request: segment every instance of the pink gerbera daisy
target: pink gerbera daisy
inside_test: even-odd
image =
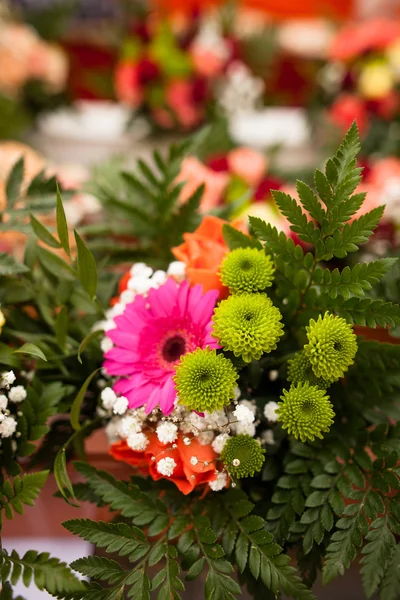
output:
[[[201,284],[191,288],[186,281],[178,285],[171,279],[157,289],[150,290],[147,298],[138,295],[132,303],[127,305],[124,314],[115,318],[116,328],[108,331],[107,335],[115,345],[105,356],[104,366],[108,374],[120,377],[114,386],[114,390],[128,399],[130,409],[145,406],[147,414],[159,405],[164,414],[168,414],[172,411],[176,398],[176,394],[173,377],[181,356],[198,348],[219,348],[211,334],[212,324],[211,320],[218,294],[216,289],[203,294]]]

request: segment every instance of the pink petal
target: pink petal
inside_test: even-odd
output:
[[[192,312],[192,316],[196,323],[204,327],[209,323],[212,317],[215,306],[219,293],[217,290],[211,290],[205,294],[197,304],[191,308]]]
[[[152,311],[156,313],[159,316],[167,317],[171,315],[175,306],[178,293],[180,289],[173,279],[169,278],[166,283],[159,288],[150,290],[148,298]]]
[[[172,412],[176,398],[176,394],[175,385],[172,377],[169,377],[161,390],[159,401],[160,407],[163,413],[166,415],[170,414]]]
[[[145,409],[146,414],[149,414],[158,405],[159,399],[160,388],[158,387],[154,387],[154,388],[150,395],[146,404]]]
[[[106,360],[103,365],[108,374],[116,376],[125,375],[130,375],[133,371],[135,367],[135,363],[123,363],[112,360]]]
[[[185,281],[180,285],[177,306],[178,310],[181,315],[185,315],[187,311],[189,299],[190,289],[189,282]]]
[[[125,349],[132,350],[132,348],[136,348],[138,341],[138,336],[133,333],[132,331],[128,331],[117,328],[118,329],[113,329],[108,332],[108,336],[116,345],[121,347]]]

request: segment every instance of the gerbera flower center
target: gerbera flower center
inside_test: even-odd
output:
[[[162,355],[163,359],[169,363],[174,363],[185,353],[186,349],[186,341],[182,336],[178,335],[174,335],[174,336],[166,340],[162,349]]]

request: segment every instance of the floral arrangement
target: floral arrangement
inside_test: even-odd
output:
[[[19,128],[25,128],[39,111],[57,105],[62,99],[67,77],[68,65],[66,57],[61,49],[57,46],[41,39],[34,29],[24,24],[9,21],[0,18],[0,64],[2,65],[0,77],[0,137],[9,137],[19,132]]]
[[[356,159],[360,147],[356,125],[352,126],[334,157],[315,173],[314,187],[297,182],[298,201],[281,190],[273,191],[274,201],[308,251],[261,218],[250,218],[250,236],[243,225],[206,215],[197,228],[193,219],[180,244],[172,247],[161,269],[137,260],[122,273],[100,264],[79,234],[75,232],[76,250],[71,251],[65,214],[58,195],[56,232],[31,222],[41,245],[32,242],[23,264],[0,254],[2,324],[0,361],[3,367],[1,405],[2,459],[1,512],[8,518],[36,499],[48,472],[20,473],[21,458],[34,452],[31,441],[48,434],[47,416],[62,414],[70,432],[54,460],[54,474],[66,502],[90,501],[113,512],[111,523],[75,518],[64,523],[64,527],[103,550],[105,554],[75,560],[70,566],[89,579],[81,582],[66,565],[44,553],[28,552],[24,557],[1,550],[2,576],[6,592],[21,577],[60,599],[151,598],[181,598],[187,581],[202,578],[205,599],[233,600],[245,587],[254,598],[285,596],[302,600],[315,598],[311,588],[320,570],[325,585],[344,573],[358,557],[366,598],[378,591],[385,600],[395,600],[398,594],[399,468],[399,346],[363,339],[353,326],[393,328],[400,323],[400,307],[372,295],[371,290],[397,261],[385,257],[339,270],[331,263],[357,251],[377,227],[385,207],[379,206],[355,218],[366,197],[355,191],[362,178]],[[109,473],[95,469],[84,459],[83,440],[92,430],[106,427],[112,457],[127,464],[127,480],[117,480]],[[135,179],[135,185],[153,185],[153,206],[158,204],[157,190],[166,190],[163,177],[171,171],[165,160],[152,170],[142,163],[142,179]],[[200,205],[202,186],[182,209],[177,202],[174,214],[178,232]],[[86,483],[72,484],[66,468],[67,455],[72,449],[82,459],[74,464]],[[170,177],[170,203],[178,195]]]
[[[333,40],[329,52],[329,60],[321,75],[321,80],[330,104],[328,112],[329,119],[344,132],[349,127],[352,121],[356,119],[363,141],[363,156],[379,151],[382,155],[398,152],[397,139],[397,124],[399,113],[399,95],[400,27],[397,21],[379,18],[368,21],[344,26]]]
[[[261,101],[264,87],[262,80],[254,76],[246,61],[246,44],[231,34],[225,33],[222,21],[218,15],[210,14],[203,15],[189,25],[166,20],[156,13],[151,13],[145,20],[133,25],[130,32],[121,49],[121,55],[115,71],[115,91],[118,100],[131,106],[134,110],[147,116],[156,127],[166,130],[192,130],[198,127],[216,110],[228,115],[233,111],[251,109]]]

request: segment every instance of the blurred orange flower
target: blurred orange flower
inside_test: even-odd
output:
[[[176,448],[162,444],[154,432],[145,432],[149,443],[144,451],[134,451],[127,444],[125,440],[111,444],[110,453],[115,459],[129,464],[137,468],[142,475],[150,475],[154,481],[161,479],[167,479],[173,482],[183,494],[187,495],[197,487],[216,479],[215,471],[216,467],[216,455],[210,445],[201,445],[197,439],[193,438],[190,445],[185,445],[182,434],[179,435],[176,441]],[[176,464],[172,476],[168,477],[161,474],[157,469],[157,462],[166,457],[173,459]],[[199,461],[195,467],[190,461],[194,455]]]
[[[261,181],[267,169],[267,159],[263,154],[253,149],[245,147],[240,147],[230,151],[227,156],[228,164],[230,171],[242,179],[251,186],[257,186]]]
[[[202,222],[195,232],[183,234],[184,243],[179,246],[172,249],[174,256],[179,260],[185,263],[187,267],[186,272],[187,278],[192,285],[202,284],[204,292],[214,289],[220,290],[220,298],[225,298],[228,294],[228,290],[222,284],[219,277],[218,272],[219,267],[223,259],[229,250],[223,238],[222,229],[226,221],[216,217],[208,215],[204,217]],[[241,232],[246,233],[246,225],[241,221],[235,221],[230,224]]]
[[[389,46],[395,39],[400,37],[400,25],[399,21],[382,18],[377,18],[358,23],[349,24],[339,31],[338,35],[334,38],[331,46],[329,50],[329,57],[333,60],[348,60],[357,57],[361,57],[365,52],[373,50],[380,50]]]

